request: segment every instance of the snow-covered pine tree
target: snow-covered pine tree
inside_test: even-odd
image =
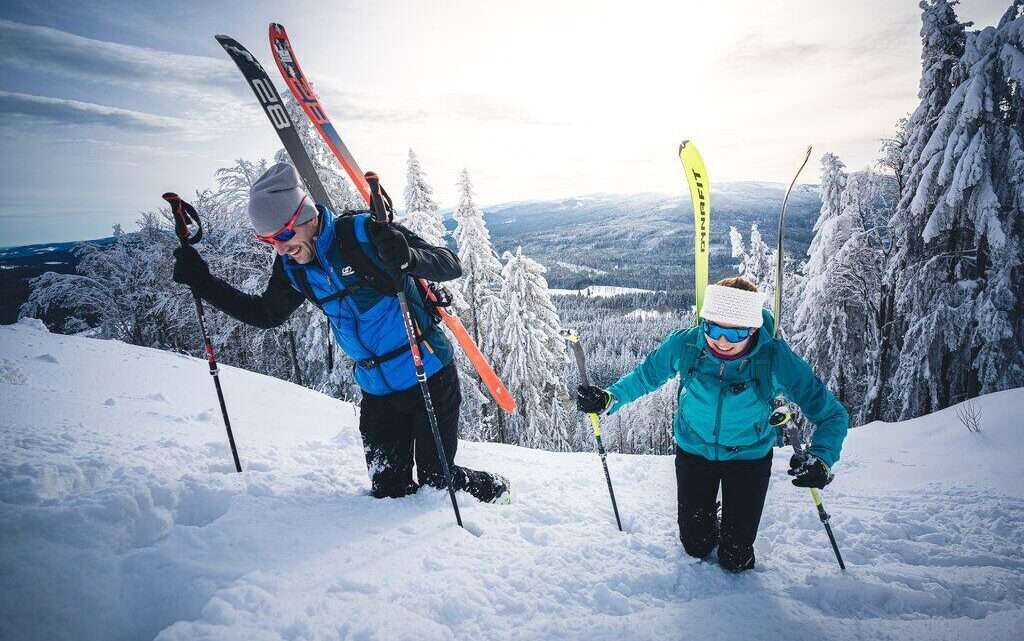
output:
[[[896,181],[897,193],[902,192],[906,179],[908,147],[909,143],[907,130],[908,118],[904,117],[898,119],[896,123],[896,132],[892,137],[883,139],[878,162],[879,166],[892,172]]]
[[[456,226],[454,234],[463,274],[457,282],[465,307],[457,309],[463,322],[472,336],[479,344],[482,334],[492,331],[492,328],[481,328],[479,315],[485,295],[500,293],[502,286],[502,266],[492,247],[490,235],[481,212],[475,203],[472,184],[467,170],[463,169],[459,177],[459,202],[454,212]]]
[[[842,201],[842,216],[848,222],[849,234],[830,261],[827,283],[831,304],[842,308],[845,318],[843,345],[834,346],[835,361],[831,365],[832,369],[842,373],[843,390],[842,399],[850,409],[855,425],[865,422],[875,396],[879,391],[878,366],[879,362],[881,286],[886,255],[884,222],[891,214],[887,201],[880,196],[889,179],[869,170],[848,175]]]
[[[901,413],[899,397],[904,390],[896,389],[892,377],[902,352],[903,340],[911,320],[906,311],[906,303],[897,300],[898,294],[905,296],[910,286],[905,274],[909,265],[920,263],[925,252],[921,231],[924,225],[923,217],[912,212],[911,204],[920,184],[932,181],[942,157],[929,142],[953,91],[960,84],[963,75],[958,62],[964,51],[967,24],[959,21],[953,8],[956,3],[945,0],[921,1],[922,15],[922,74],[918,95],[922,101],[906,122],[903,166],[904,186],[891,225],[895,249],[887,264],[881,305],[883,334],[880,349],[880,378],[884,386],[871,411],[872,417],[892,419]]]
[[[518,404],[517,414],[506,422],[509,428],[501,437],[504,442],[511,442],[530,447],[549,449],[569,449],[572,439],[567,430],[571,423],[564,416],[569,402],[565,379],[565,373],[569,363],[564,341],[559,334],[561,327],[559,318],[550,296],[544,274],[546,270],[541,264],[524,255],[520,247],[513,253],[507,251],[504,257],[502,299],[507,307],[501,339],[505,351],[499,372]],[[559,403],[551,403],[554,397]]]
[[[492,364],[501,360],[500,341],[490,340],[486,346],[483,337],[500,333],[503,306],[498,298],[501,291],[501,264],[494,252],[482,213],[475,203],[473,187],[467,170],[463,169],[459,176],[459,201],[454,213],[456,224],[454,235],[463,275],[452,284],[454,309],[472,337]],[[504,420],[500,409],[483,396],[484,403],[479,406],[480,439],[494,440],[498,426],[495,422]],[[482,389],[482,383],[477,375],[472,374],[470,383],[479,393]],[[470,374],[473,370],[467,364],[465,371]]]
[[[732,257],[740,259],[737,268],[739,273],[758,287],[759,291],[766,295],[766,300],[772,300],[774,295],[775,277],[775,252],[763,240],[757,224],[753,223],[749,235],[750,245],[748,250],[740,232],[734,227],[730,226],[730,239],[732,247]]]
[[[404,194],[405,200],[405,211],[398,221],[429,243],[436,246],[446,246],[446,238],[447,234],[438,206],[433,198],[433,190],[427,181],[426,176],[414,151],[410,147],[407,164],[407,180]]]
[[[819,216],[814,226],[814,235],[809,248],[802,297],[796,304],[795,321],[795,333],[792,338],[793,346],[811,365],[814,370],[843,402],[845,379],[843,371],[834,366],[842,361],[847,319],[844,301],[835,297],[829,282],[831,272],[835,265],[834,258],[852,232],[850,218],[843,213],[843,201],[848,179],[843,164],[834,154],[827,153],[822,156],[822,204]]]
[[[1024,4],[1018,0],[1009,9],[998,26],[967,34],[965,48],[953,74],[961,79],[943,109],[914,170],[920,169],[921,181],[908,185],[900,204],[906,236],[905,263],[896,286],[896,321],[905,329],[889,396],[900,418],[918,416],[983,393],[1024,384],[1024,352],[1020,348],[1024,329],[1020,298],[1024,280],[1021,270],[1023,237],[1019,219],[1024,203],[1024,143],[1024,101],[1019,90],[1024,82]]]

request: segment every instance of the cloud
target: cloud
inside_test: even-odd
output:
[[[329,80],[316,86],[323,87],[322,103],[330,116],[342,122],[367,121],[377,124],[385,123],[398,124],[421,123],[428,120],[449,120],[463,123],[469,121],[483,123],[514,124],[533,126],[563,126],[569,122],[540,118],[525,105],[514,99],[481,94],[463,93],[433,94],[414,96],[403,96],[356,93],[339,89],[342,84]]]
[[[189,97],[203,97],[213,93],[220,97],[241,95],[246,89],[229,60],[178,54],[86,38],[52,28],[36,26],[0,19],[0,59],[3,65],[38,71],[44,71],[74,78],[137,88],[168,94],[185,94]]]
[[[804,42],[769,43],[757,36],[743,40],[736,49],[728,50],[723,56],[731,67],[747,68],[751,66],[770,65],[780,68],[784,68],[794,64],[804,64],[811,58],[826,50],[826,46],[818,43]]]
[[[0,91],[0,114],[15,115],[53,123],[82,126],[99,125],[139,133],[157,133],[181,129],[185,123],[179,119],[73,100],[52,98],[12,92]]]

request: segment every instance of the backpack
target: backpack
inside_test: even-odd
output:
[[[356,237],[354,216],[368,211],[348,210],[338,217],[335,223],[335,233],[338,240],[342,257],[348,266],[352,268],[361,282],[321,299],[315,297],[304,270],[295,270],[296,280],[305,297],[323,311],[323,305],[330,301],[344,297],[360,287],[369,287],[385,295],[395,295],[399,288],[394,278],[365,253]],[[439,309],[449,307],[452,302],[451,294],[447,289],[437,284],[414,278],[422,301],[423,307],[432,319],[432,323],[425,333],[442,320]]]

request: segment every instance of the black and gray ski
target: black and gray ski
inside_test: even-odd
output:
[[[216,40],[231,57],[249,84],[278,135],[293,164],[306,185],[308,192],[316,203],[334,209],[330,198],[317,173],[306,149],[273,82],[257,59],[242,45],[232,38],[224,35],[216,35]]]

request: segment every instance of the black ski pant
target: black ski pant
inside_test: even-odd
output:
[[[415,493],[420,485],[447,488],[419,384],[409,389],[382,397],[364,393],[361,403],[360,427],[371,486],[371,494],[378,498],[395,498]],[[482,501],[491,501],[499,490],[492,475],[456,466],[454,460],[458,444],[458,425],[461,394],[457,368],[453,361],[427,379],[432,403],[455,490],[466,490]],[[417,471],[418,485],[413,478],[414,462]]]
[[[681,541],[688,555],[701,558],[711,553],[715,546],[719,547],[719,562],[726,569],[738,571],[752,568],[754,564],[753,544],[757,534],[771,474],[772,452],[760,459],[744,460],[712,461],[684,451],[677,446],[675,464],[677,481],[678,519]],[[717,512],[717,498],[720,487],[722,496],[720,523]]]

